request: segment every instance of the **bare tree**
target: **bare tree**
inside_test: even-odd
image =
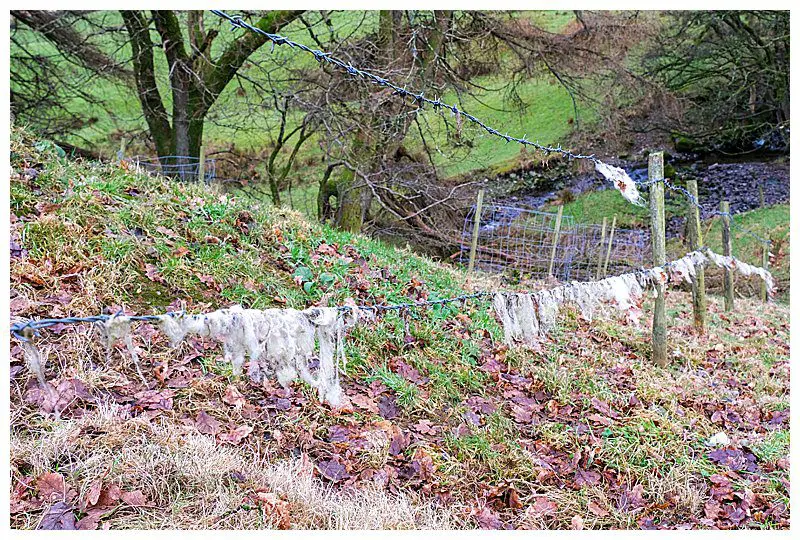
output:
[[[85,126],[93,123],[108,105],[91,90],[96,81],[103,80],[124,89],[133,79],[133,72],[115,58],[114,51],[107,52],[98,43],[105,38],[112,24],[106,14],[97,14],[93,19],[84,13],[67,11],[18,11],[11,11],[10,84],[11,110],[18,122],[35,126],[44,135],[57,139],[73,133]],[[78,25],[85,29],[81,33],[74,29]],[[92,153],[75,147],[78,152]]]
[[[267,41],[264,36],[253,33],[245,34],[227,44],[216,58],[211,57],[211,45],[219,33],[215,28],[206,32],[203,11],[188,11],[183,23],[175,11],[152,11],[149,19],[145,12],[123,11],[121,13],[130,37],[137,89],[143,112],[159,155],[198,156],[203,134],[204,120],[210,108],[250,55]],[[157,85],[150,28],[151,20],[157,30],[169,67],[172,102],[172,115],[168,114],[165,104]],[[268,32],[276,32],[300,15],[300,11],[274,11],[264,14],[255,25]],[[189,42],[184,41],[183,32],[185,26]]]

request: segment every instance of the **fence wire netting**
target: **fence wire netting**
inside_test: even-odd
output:
[[[200,159],[196,157],[184,156],[160,156],[155,158],[139,156],[134,156],[125,160],[135,167],[152,174],[158,174],[183,181],[197,181],[201,174]],[[210,182],[216,179],[216,161],[213,159],[205,159],[202,175],[202,180],[206,182]]]
[[[603,226],[577,223],[571,215],[562,215],[559,228],[557,214],[509,206],[488,204],[482,207],[476,245],[474,266],[482,271],[501,273],[510,271],[519,273],[527,278],[542,279],[552,276],[561,281],[580,280],[586,281],[627,272],[645,266],[650,234],[645,231],[615,228],[612,237],[610,223],[603,234]],[[472,247],[476,210],[474,206],[468,211],[462,230],[459,263],[468,264]]]

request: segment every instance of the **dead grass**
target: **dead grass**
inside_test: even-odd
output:
[[[301,529],[453,529],[461,524],[454,507],[446,508],[422,500],[413,493],[388,494],[379,486],[367,483],[357,489],[342,491],[325,485],[313,476],[313,464],[300,459],[271,462],[253,449],[217,444],[214,438],[197,432],[194,428],[178,425],[162,419],[152,422],[140,417],[130,417],[127,408],[114,404],[101,404],[78,420],[56,420],[44,417],[25,419],[29,429],[24,433],[13,432],[11,442],[11,464],[16,469],[24,468],[33,477],[49,471],[65,471],[68,484],[76,487],[82,500],[91,482],[98,477],[127,489],[141,489],[153,506],[120,512],[106,520],[112,529],[256,529],[277,527],[273,517],[262,507],[245,503],[247,494],[269,493],[288,505],[291,527]],[[37,523],[35,514],[15,514],[13,526],[33,529]]]

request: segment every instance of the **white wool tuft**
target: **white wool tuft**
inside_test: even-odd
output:
[[[203,315],[165,315],[160,318],[160,326],[175,347],[188,334],[196,334],[222,341],[226,361],[231,361],[235,375],[241,374],[246,357],[250,360],[248,376],[258,383],[273,375],[283,387],[299,377],[318,390],[321,399],[336,407],[341,401],[339,370],[346,369],[346,358],[344,352],[344,333],[358,321],[361,313],[354,306],[347,310],[318,307],[305,310],[283,309],[254,310],[234,306]],[[319,366],[314,373],[308,365],[318,356]]]
[[[630,177],[624,169],[606,164],[598,160],[595,164],[596,170],[614,185],[614,186],[622,195],[628,201],[638,206],[646,206],[637,188],[635,183]]]
[[[132,340],[132,321],[130,317],[118,315],[120,316],[114,316],[106,320],[103,326],[106,342],[106,347],[107,359],[110,361],[111,348],[116,341],[122,339],[129,354],[134,363],[137,373],[142,381],[147,385],[146,380],[142,372],[138,354]]]
[[[759,277],[766,283],[768,296],[771,297],[775,294],[775,283],[772,274],[764,268],[751,265],[743,262],[734,257],[721,255],[715,253],[709,249],[706,249],[707,256],[716,266],[727,268],[733,271],[736,271],[745,276],[750,276],[755,275]]]
[[[537,346],[540,334],[540,326],[533,300],[531,294],[517,293],[497,293],[492,301],[497,313],[503,324],[505,335],[505,342],[510,346],[519,341],[533,347]]]
[[[47,381],[44,372],[44,367],[45,363],[41,357],[40,351],[31,338],[29,338],[29,341],[22,341],[20,344],[23,351],[26,364],[29,370],[35,374],[42,388],[47,388]]]
[[[597,311],[607,312],[609,308],[624,313],[632,325],[640,327],[641,307],[645,289],[666,286],[669,280],[691,282],[695,279],[697,268],[706,264],[709,260],[720,266],[735,270],[746,276],[757,275],[767,283],[768,290],[772,293],[774,286],[772,275],[765,269],[744,263],[733,257],[719,256],[705,247],[704,251],[694,251],[664,266],[607,278],[593,282],[575,282],[529,294],[521,293],[498,293],[494,296],[493,307],[504,329],[506,343],[510,345],[521,342],[538,347],[538,339],[551,333],[555,326],[556,318],[561,305],[568,304],[576,305],[584,319],[591,321]]]

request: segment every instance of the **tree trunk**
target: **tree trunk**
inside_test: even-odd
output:
[[[365,187],[360,186],[356,172],[348,168],[344,168],[337,185],[339,202],[338,209],[338,225],[340,229],[350,232],[356,233],[361,232],[366,212],[365,204]]]
[[[265,36],[248,32],[230,42],[216,59],[211,59],[211,43],[218,34],[216,30],[205,32],[202,12],[190,12],[187,16],[189,48],[185,45],[180,21],[175,11],[153,10],[151,15],[161,39],[169,66],[172,101],[171,123],[156,83],[153,52],[154,45],[150,38],[150,23],[142,11],[120,11],[130,36],[137,89],[143,112],[159,156],[175,155],[198,158],[202,143],[204,118],[213,104],[250,55],[268,40]],[[254,25],[265,31],[274,33],[299,16],[302,11],[269,11]]]

